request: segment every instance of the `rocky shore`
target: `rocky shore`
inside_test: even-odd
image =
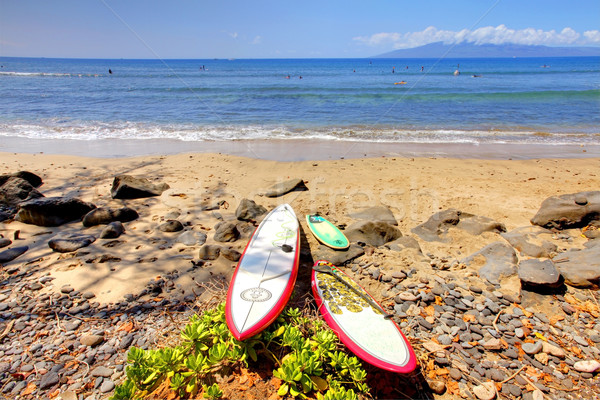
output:
[[[0,397],[19,398],[101,399],[109,397],[115,386],[124,379],[128,347],[153,348],[176,340],[177,331],[191,314],[220,301],[240,254],[261,217],[277,203],[289,202],[299,216],[317,210],[342,228],[352,243],[348,251],[334,251],[318,244],[304,226],[302,238],[301,271],[293,301],[301,302],[310,296],[309,270],[315,260],[327,259],[348,271],[390,311],[409,338],[419,359],[422,388],[399,387],[397,391],[413,398],[540,399],[594,398],[600,395],[600,311],[598,289],[600,274],[600,195],[600,180],[595,175],[581,188],[577,178],[566,186],[583,189],[539,198],[549,181],[529,183],[540,201],[526,209],[519,197],[509,199],[500,216],[497,212],[477,215],[483,209],[453,195],[411,205],[419,210],[414,222],[397,203],[383,201],[391,192],[359,179],[355,184],[340,182],[333,193],[321,188],[329,178],[317,163],[260,165],[264,168],[283,166],[268,179],[244,183],[244,176],[257,165],[229,159],[217,168],[207,161],[201,182],[194,182],[191,170],[183,173],[180,157],[167,167],[146,163],[126,168],[121,164],[89,166],[75,163],[61,178],[45,178],[52,174],[46,169],[26,171],[17,163],[6,165],[0,179],[0,377]],[[366,193],[378,193],[373,206],[360,199]],[[429,189],[414,180],[410,185],[422,195]],[[351,169],[359,161],[344,160],[343,168]],[[393,170],[379,176],[393,180]],[[507,215],[513,206],[517,217]],[[232,170],[239,176],[227,179]]]

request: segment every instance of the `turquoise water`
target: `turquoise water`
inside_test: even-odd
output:
[[[281,138],[311,138],[384,142],[443,143],[522,143],[583,144],[600,142],[600,57],[581,58],[449,59],[289,59],[267,60],[99,60],[0,58],[0,136],[52,139],[178,139],[184,141],[208,141]],[[454,76],[458,63],[460,75]]]

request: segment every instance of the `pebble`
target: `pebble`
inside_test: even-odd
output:
[[[596,360],[586,360],[584,361],[578,361],[574,363],[573,368],[577,371],[581,372],[592,373],[596,372],[600,370],[600,362]]]
[[[533,355],[538,353],[542,350],[543,346],[541,341],[538,341],[534,343],[524,343],[522,346],[523,351],[529,355]]]
[[[472,390],[476,397],[481,400],[493,400],[496,396],[496,390],[494,384],[491,382],[487,382],[480,385],[474,386]]]
[[[80,338],[80,341],[82,345],[93,347],[96,346],[104,341],[104,336],[100,335],[92,334],[88,334],[90,335],[85,335]]]
[[[114,382],[111,380],[104,380],[102,383],[101,387],[100,385],[100,392],[105,393],[106,393],[113,390],[115,386]]]

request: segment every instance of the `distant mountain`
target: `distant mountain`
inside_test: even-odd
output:
[[[375,56],[375,58],[486,58],[539,57],[570,57],[593,56],[600,56],[600,47],[553,47],[536,45],[502,44],[504,45],[486,44],[477,45],[472,43],[463,43],[454,45],[441,42],[436,42],[422,46],[408,49],[401,49]]]

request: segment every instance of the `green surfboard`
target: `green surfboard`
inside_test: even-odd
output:
[[[320,215],[313,214],[309,215],[306,215],[307,224],[310,230],[317,239],[317,240],[325,245],[334,249],[345,249],[349,247],[349,241],[341,231],[334,225]]]

